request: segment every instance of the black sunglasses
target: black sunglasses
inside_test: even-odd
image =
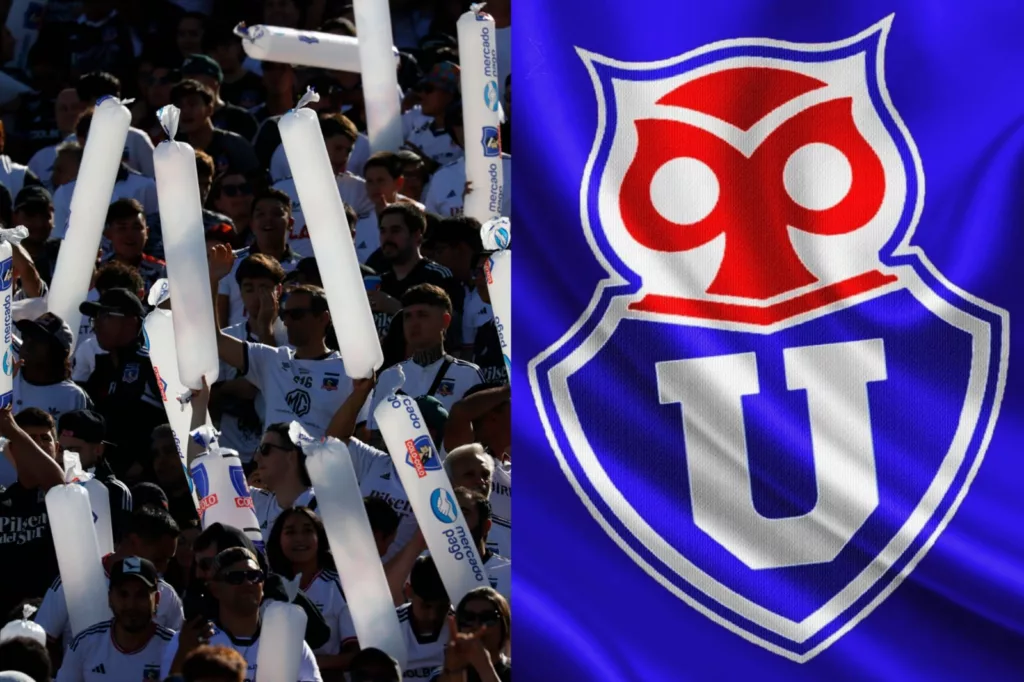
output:
[[[248,196],[252,195],[253,192],[252,187],[249,183],[244,183],[240,184],[225,184],[221,186],[221,193],[227,197]]]
[[[457,624],[460,629],[468,629],[477,626],[495,626],[500,620],[500,616],[496,610],[491,610],[483,613],[463,612],[457,616]]]
[[[256,448],[255,452],[265,457],[270,455],[273,450],[289,451],[289,448],[280,446],[270,443],[262,443]]]
[[[258,570],[243,570],[241,571],[231,571],[223,573],[218,577],[218,581],[231,585],[237,586],[244,583],[259,584],[264,581],[264,575],[262,571]]]

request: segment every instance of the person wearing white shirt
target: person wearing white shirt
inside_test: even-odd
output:
[[[214,623],[197,619],[174,636],[164,652],[158,679],[163,680],[172,675],[180,676],[186,658],[201,642],[213,646],[225,646],[238,652],[247,661],[247,680],[258,680],[258,656],[262,622],[260,605],[263,600],[263,585],[266,577],[256,556],[249,549],[234,547],[218,553],[213,561],[211,580],[207,584],[210,595],[217,601],[217,615]],[[302,641],[298,682],[323,682],[319,667],[309,645]]]
[[[347,171],[358,177],[363,177],[364,165],[372,153],[368,138],[365,134],[359,133],[352,148],[346,167]],[[275,183],[293,176],[287,158],[286,151],[283,144],[279,144],[271,156],[270,167],[271,178]]]
[[[18,320],[15,324],[22,338],[20,346],[16,344],[15,350],[21,365],[14,379],[14,412],[30,407],[36,407],[46,411],[57,420],[62,414],[76,410],[91,408],[91,402],[83,390],[70,379],[70,357],[73,338],[70,326],[54,313],[47,313],[36,319]]]
[[[476,548],[482,558],[491,587],[497,591],[511,603],[511,561],[492,550],[488,542],[488,536],[494,526],[491,505],[487,497],[476,491],[457,485],[453,490],[466,523],[469,527]]]
[[[262,417],[264,424],[297,421],[314,437],[318,438],[324,433],[331,418],[352,390],[352,381],[347,377],[341,355],[326,346],[326,337],[331,318],[325,293],[318,287],[301,285],[292,289],[284,300],[279,313],[286,329],[289,346],[280,348],[257,343],[243,342],[219,330],[217,340],[220,359],[235,368],[263,394],[265,407]],[[229,246],[217,245],[208,252],[211,282],[219,281],[233,266],[234,256]],[[258,329],[263,338],[272,336],[272,329]],[[275,315],[266,321],[268,325]]]
[[[465,158],[461,158],[437,170],[434,174],[426,190],[423,201],[428,211],[446,217],[462,215],[463,211],[465,194],[472,191],[489,192],[489,187],[477,187],[467,184]],[[459,147],[464,149],[467,141],[464,130],[461,106],[457,104],[447,109],[445,121],[452,138]],[[501,208],[501,215],[507,217],[511,216],[511,157],[503,152],[499,152],[503,176],[503,192]],[[468,140],[473,144],[487,144],[487,140],[474,137]]]
[[[279,190],[269,189],[259,194],[252,203],[252,216],[250,224],[255,241],[244,254],[248,255],[263,254],[277,261],[286,274],[294,270],[301,258],[288,243],[288,232],[294,223],[292,215],[293,207],[288,196]],[[232,271],[216,284],[217,304],[221,322],[225,326],[237,325],[246,321],[247,317],[237,270],[243,260],[236,260]]]
[[[412,357],[381,373],[379,385],[389,387],[395,385],[394,375],[400,366],[405,376],[403,392],[412,397],[427,395],[435,397],[448,411],[473,386],[483,383],[479,368],[472,363],[454,358],[445,352],[444,339],[452,318],[452,305],[448,295],[437,285],[423,284],[410,288],[402,297],[403,332],[407,349],[412,353]],[[367,426],[372,430],[377,429],[373,411],[386,396],[382,390],[376,390],[370,403],[370,420]]]
[[[263,254],[254,254],[238,261],[233,276],[236,280],[246,317],[243,321],[224,329],[224,333],[243,342],[263,342],[273,346],[287,346],[287,333],[279,317],[275,317],[268,326],[262,316],[276,314],[276,300],[280,299],[285,272],[282,266],[272,258]],[[263,429],[262,416],[266,406],[263,396],[250,382],[238,377],[237,369],[221,361],[218,383],[214,385],[215,401],[220,407],[220,441],[223,446],[237,451],[243,463],[248,463],[259,445]],[[263,329],[265,333],[269,327],[272,337],[261,338],[258,329]]]
[[[429,555],[417,558],[410,574],[406,591],[409,601],[397,608],[400,629],[406,644],[407,660],[403,674],[404,678],[428,679],[433,669],[443,664],[445,648],[450,640],[450,634],[446,619],[454,612],[449,597],[433,560]]]
[[[320,126],[333,172],[335,173],[339,194],[344,204],[352,206],[360,217],[366,216],[373,211],[373,204],[368,197],[364,180],[347,171],[347,165],[359,134],[354,124],[347,118],[339,114],[328,114],[320,117]],[[285,192],[291,200],[293,222],[288,233],[288,244],[302,257],[313,256],[313,251],[294,180],[288,178],[275,184],[274,188]]]
[[[392,458],[386,451],[378,449],[361,441],[353,435],[362,409],[374,388],[374,379],[353,380],[353,391],[332,418],[325,435],[339,439],[347,444],[361,493],[364,497],[384,500],[400,519],[394,537],[382,554],[382,561],[387,562],[406,546],[416,533],[418,524]],[[440,444],[444,435],[448,414],[439,401],[429,396],[421,396],[416,402],[432,440],[435,444]],[[444,458],[443,448],[436,455],[439,461]]]
[[[365,183],[365,192],[374,207],[366,216],[359,219],[356,226],[355,244],[359,262],[364,263],[380,246],[379,216],[388,206],[397,202],[409,202],[415,204],[420,210],[424,209],[423,205],[400,194],[404,185],[403,162],[396,153],[384,151],[374,154],[367,160],[364,171]]]
[[[173,638],[175,632],[153,621],[160,598],[157,570],[151,562],[138,556],[126,556],[111,566],[108,602],[114,617],[85,629],[71,643],[56,676],[56,682],[102,682],[117,680],[156,680],[165,650]]]
[[[322,671],[333,670],[340,672],[347,669],[352,658],[359,649],[353,622],[328,543],[328,539],[322,522],[309,507],[297,505],[284,511],[278,518],[267,541],[267,555],[271,571],[289,580],[301,575],[300,588],[309,600],[318,608],[330,627],[331,634],[328,642],[313,651]]]
[[[453,449],[445,459],[444,468],[454,488],[460,486],[485,496],[491,504],[491,519],[492,523],[487,541],[487,549],[506,558],[511,560],[511,540],[510,469],[504,472],[494,458],[477,442]],[[496,476],[507,474],[507,484],[508,496],[495,495],[492,489]],[[503,508],[501,513],[508,513],[510,517],[499,517],[494,510],[496,505]]]
[[[109,204],[121,199],[134,199],[142,205],[146,215],[158,212],[159,208],[155,181],[130,168],[122,163],[117,175],[112,195]],[[54,194],[54,228],[51,239],[64,239],[67,231],[71,210],[71,203],[77,179],[58,187]]]
[[[460,68],[452,62],[445,61],[434,64],[426,76],[417,84],[416,89],[420,96],[420,105],[409,110],[403,116],[403,130],[406,146],[438,165],[443,166],[455,161],[463,156],[463,149],[452,137],[446,127],[447,112],[453,104],[461,105],[457,102],[460,90]]]
[[[305,456],[297,445],[289,438],[290,423],[280,422],[268,426],[256,451],[254,459],[259,473],[260,486],[251,488],[254,509],[264,541],[268,542],[276,521],[283,511],[297,505],[316,509],[315,493],[305,465]]]

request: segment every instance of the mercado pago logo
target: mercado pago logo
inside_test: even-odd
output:
[[[997,419],[1008,360],[1008,314],[952,284],[913,243],[914,230],[936,229],[921,221],[927,171],[885,85],[884,49],[893,16],[849,39],[827,44],[796,44],[770,39],[740,39],[711,44],[659,63],[630,63],[580,50],[599,102],[596,137],[583,180],[580,215],[587,239],[607,273],[583,316],[551,347],[532,360],[528,371],[550,443],[573,487],[611,538],[652,578],[707,617],[754,643],[797,662],[809,661],[865,618],[911,573],[950,521],[977,473]]]

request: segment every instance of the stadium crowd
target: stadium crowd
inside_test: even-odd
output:
[[[0,223],[27,228],[27,238],[13,246],[14,330],[13,401],[0,412],[5,457],[0,458],[0,613],[19,636],[0,635],[0,680],[165,680],[262,682],[256,670],[262,612],[271,601],[290,601],[286,583],[301,574],[298,603],[308,615],[299,681],[423,679],[465,682],[510,680],[511,415],[509,382],[487,291],[479,222],[461,214],[467,192],[456,21],[470,6],[466,0],[390,0],[405,144],[400,151],[370,153],[360,74],[252,60],[233,31],[239,21],[358,37],[351,1],[322,0],[49,0],[8,18],[0,46],[6,66],[0,76]],[[182,110],[177,139],[194,147],[220,360],[219,380],[190,397],[194,415],[209,412],[223,445],[240,453],[265,547],[235,527],[202,522],[143,333],[149,289],[167,275],[152,152],[165,136],[156,113],[170,103]],[[337,347],[347,322],[331,318],[319,270],[333,259],[315,256],[277,124],[309,86],[322,96],[315,108],[357,253],[386,363],[374,379],[350,380]],[[387,653],[359,645],[301,448],[289,435],[294,421],[315,437],[331,436],[347,443],[409,656],[403,670]],[[426,422],[491,582],[452,604],[373,416],[386,376],[399,366]],[[55,273],[96,102],[109,95],[130,101],[132,120],[80,326],[46,311],[46,293]],[[115,550],[102,558],[112,619],[72,633],[44,496],[65,481],[64,453],[71,453],[108,489]],[[492,0],[505,122],[501,129],[505,186],[503,215],[510,216],[511,110],[510,0]]]

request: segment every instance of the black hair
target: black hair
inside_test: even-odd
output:
[[[122,84],[117,77],[107,72],[97,71],[84,74],[78,78],[74,86],[80,100],[88,105],[95,105],[98,100],[106,96],[120,97]]]
[[[466,244],[470,246],[474,255],[483,251],[483,245],[481,237],[481,222],[473,217],[463,215],[441,219],[435,229],[430,230],[430,237],[432,241],[451,244]]]
[[[55,423],[53,418],[48,412],[36,407],[26,407],[17,413],[14,418],[17,425],[23,429],[27,427],[45,427],[52,430],[55,429]]]
[[[138,200],[128,197],[123,197],[113,202],[109,205],[104,225],[108,226],[114,221],[130,219],[142,215],[145,222],[145,211],[143,206]]]
[[[465,487],[460,486],[454,488],[453,491],[456,497],[464,497],[469,499],[476,508],[479,523],[482,524],[486,521],[492,519],[492,508],[490,502],[487,497],[480,493]]]
[[[450,601],[448,594],[432,557],[428,555],[419,557],[413,566],[410,576],[410,586],[414,594],[425,601],[434,602]]]
[[[342,114],[338,113],[326,114],[320,118],[320,126],[322,134],[325,140],[338,135],[343,136],[355,143],[359,135],[357,126],[348,118]]]
[[[383,499],[373,496],[364,498],[364,504],[372,532],[379,532],[386,537],[396,533],[402,519],[389,503]]]
[[[97,271],[97,275],[94,286],[97,292],[101,293],[114,288],[124,288],[134,293],[145,288],[145,283],[137,269],[115,260],[111,260],[99,267]]]
[[[300,515],[306,518],[312,523],[318,539],[317,561],[319,570],[336,570],[332,554],[331,554],[327,535],[323,523],[315,513],[306,507],[302,506],[295,506],[283,511],[275,521],[266,544],[266,550],[271,571],[281,575],[290,580],[296,575],[291,562],[286,557],[281,546],[281,538],[286,520],[293,516]]]
[[[452,303],[450,297],[441,287],[431,284],[419,284],[408,289],[402,296],[400,300],[404,309],[414,305],[425,305],[439,308],[450,315],[453,310]]]
[[[178,537],[181,529],[167,510],[147,505],[133,511],[124,535],[133,534],[144,540],[152,542],[164,537]]]
[[[240,261],[235,273],[235,279],[240,286],[245,279],[262,279],[269,280],[278,285],[284,281],[285,273],[280,263],[270,256],[263,254],[253,254]]]
[[[267,200],[274,200],[284,205],[290,217],[292,214],[292,201],[288,194],[279,189],[273,188],[267,188],[257,193],[253,198],[252,209],[254,213],[260,201]]]
[[[397,215],[401,216],[403,223],[411,234],[425,233],[427,226],[426,216],[423,210],[414,204],[406,202],[398,202],[387,207],[381,214],[379,220],[383,223],[383,219],[389,215]]]
[[[50,682],[52,670],[50,659],[46,647],[36,640],[26,637],[15,637],[0,643],[0,670],[8,672],[21,672],[27,675],[36,682]]]
[[[284,298],[285,300],[295,294],[304,294],[310,296],[311,300],[311,308],[313,313],[320,314],[329,311],[329,307],[325,292],[322,288],[313,285],[305,284],[291,287]],[[287,423],[285,426],[287,431]]]
[[[375,153],[368,158],[364,165],[363,177],[369,168],[381,168],[393,179],[397,179],[402,177],[404,173],[402,160],[395,152],[384,151]]]
[[[290,423],[284,422],[279,422],[268,425],[265,430],[265,433],[274,433],[282,440],[286,448],[297,451],[298,455],[298,466],[300,481],[307,487],[313,485],[309,477],[305,462],[305,455],[300,446],[292,441],[290,434]]]

